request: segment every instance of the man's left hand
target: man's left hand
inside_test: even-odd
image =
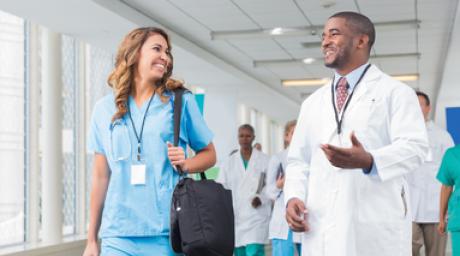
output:
[[[352,131],[351,136],[352,148],[343,148],[335,146],[328,144],[322,144],[321,147],[329,161],[333,166],[341,168],[350,169],[360,168],[365,169],[371,169],[373,162],[372,155],[363,148],[362,144],[358,140]]]

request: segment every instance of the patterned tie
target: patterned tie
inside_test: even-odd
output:
[[[340,112],[347,98],[348,94],[348,85],[347,81],[345,77],[341,77],[338,82],[336,90],[336,98],[337,108],[339,112]]]

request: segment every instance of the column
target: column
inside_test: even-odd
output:
[[[39,216],[40,212],[39,201],[39,193],[38,193],[40,181],[40,155],[39,146],[40,102],[40,79],[39,40],[39,26],[29,23],[27,27],[29,34],[27,45],[29,52],[27,61],[28,75],[27,99],[26,102],[28,115],[27,126],[28,151],[27,154],[28,165],[27,182],[28,180],[27,193],[28,193],[27,200],[27,233],[26,241],[32,244],[38,243],[39,225]]]
[[[43,140],[42,169],[42,222],[43,242],[52,244],[61,242],[62,236],[62,223],[63,219],[62,212],[62,197],[63,191],[62,176],[62,82],[61,59],[61,35],[44,28],[42,34],[42,117]]]

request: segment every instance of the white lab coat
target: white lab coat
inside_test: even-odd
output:
[[[411,198],[412,221],[419,223],[439,223],[439,205],[441,185],[436,178],[443,156],[446,150],[454,145],[453,141],[448,132],[434,124],[433,121],[427,121],[426,126],[429,143],[429,153],[428,153],[424,163],[419,167],[417,171],[409,174],[407,176]]]
[[[263,204],[256,209],[252,207],[251,203],[256,194],[257,189],[262,172],[266,172],[269,159],[267,155],[257,150],[253,150],[246,171],[244,168],[240,150],[234,153],[221,165],[218,177],[216,181],[222,184],[226,188],[232,191],[233,204],[235,220],[235,247],[239,247],[254,243],[263,244],[268,243],[268,228],[272,206],[271,201],[266,195],[266,185],[258,196]]]
[[[267,195],[270,199],[274,201],[274,205],[273,210],[270,221],[269,228],[269,239],[280,239],[287,240],[288,236],[289,227],[285,217],[286,210],[284,202],[284,194],[282,190],[276,187],[276,185],[278,170],[280,163],[285,172],[287,165],[287,148],[277,154],[273,155],[270,159],[267,172]],[[293,232],[293,243],[301,243],[301,233]]]
[[[302,256],[407,256],[411,255],[411,219],[408,207],[407,184],[404,175],[418,168],[426,155],[428,142],[423,118],[415,92],[409,87],[393,79],[379,70],[376,66],[372,65],[357,87],[346,111],[342,127],[342,135],[338,135],[331,99],[331,84],[322,87],[304,101],[288,154],[288,164],[284,190],[286,203],[292,198],[304,199],[307,192],[304,185],[307,181],[308,172],[308,195],[306,204],[310,231],[304,233],[302,243]],[[350,134],[352,130],[368,152],[372,154],[379,175],[364,175],[362,169],[342,169],[332,166],[320,148],[321,144],[328,143],[345,147],[351,147]]]

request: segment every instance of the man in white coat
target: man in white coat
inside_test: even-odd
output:
[[[375,30],[371,21],[361,14],[352,12],[339,12],[330,17],[324,27],[322,38],[322,47],[325,65],[335,70],[332,81],[314,93],[303,102],[289,151],[285,185],[286,219],[294,231],[304,231],[302,242],[302,256],[409,256],[411,252],[411,221],[407,195],[408,186],[404,176],[419,167],[426,155],[428,142],[422,114],[414,91],[381,71],[375,66],[368,63],[371,48],[375,39]],[[308,177],[308,189],[304,188]],[[305,204],[303,199],[308,194]]]
[[[238,141],[240,146],[239,150],[230,155],[228,159],[222,164],[216,181],[222,184],[225,188],[230,189],[232,193],[235,221],[235,256],[264,256],[264,244],[268,244],[268,229],[272,205],[270,199],[266,196],[265,177],[269,159],[268,156],[258,150],[253,149],[252,144],[256,135],[252,126],[246,124],[239,127],[238,132]]]
[[[296,120],[292,120],[285,125],[284,134],[284,143],[285,149],[271,157],[268,167],[267,174],[267,196],[274,201],[274,205],[269,226],[269,238],[272,242],[272,256],[294,256],[294,246],[297,250],[300,256],[300,245],[301,233],[293,233],[288,226],[285,217],[285,209],[283,188],[285,179],[284,171],[286,170],[287,162],[287,157],[288,147],[291,141],[296,124]]]
[[[444,256],[446,250],[447,234],[441,235],[437,232],[437,226],[439,223],[439,212],[441,184],[437,181],[436,177],[444,154],[446,150],[454,145],[452,138],[447,131],[437,126],[429,118],[429,114],[431,110],[431,106],[429,96],[422,92],[417,92],[418,97],[421,109],[424,115],[429,144],[429,150],[425,161],[419,169],[415,172],[411,173],[407,176],[411,198],[412,214],[412,255],[416,256],[420,255],[420,249],[425,244],[425,256]]]

